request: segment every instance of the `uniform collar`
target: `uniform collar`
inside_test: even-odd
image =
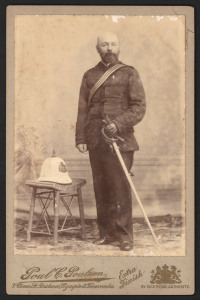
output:
[[[106,65],[103,61],[100,61],[95,67],[95,69],[102,70],[106,71],[107,70],[111,68],[113,66],[119,63],[121,63],[117,60],[114,64],[111,63]]]
[[[100,62],[108,68],[111,63],[109,63],[107,64],[102,61]]]

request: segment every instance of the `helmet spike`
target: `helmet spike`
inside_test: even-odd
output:
[[[52,157],[55,157],[56,156],[55,152],[55,148],[54,150],[53,148]]]

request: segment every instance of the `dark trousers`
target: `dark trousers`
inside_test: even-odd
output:
[[[119,242],[126,240],[133,241],[132,214],[132,199],[130,186],[116,155],[111,152],[108,145],[101,139],[100,143],[94,150],[90,150],[89,154],[93,177],[94,190],[95,194],[97,211],[97,218],[100,235],[100,237],[106,237]],[[133,151],[129,151],[127,152],[121,152],[124,162],[129,172],[133,162]]]

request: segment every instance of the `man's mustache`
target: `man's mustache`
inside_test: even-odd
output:
[[[116,54],[115,54],[111,52],[108,52],[104,54],[104,57],[109,57],[114,56],[112,57],[117,57]]]

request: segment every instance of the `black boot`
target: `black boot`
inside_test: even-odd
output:
[[[100,238],[94,241],[93,243],[97,245],[104,245],[109,244],[110,240],[109,241],[108,237],[104,237]]]
[[[122,241],[120,244],[120,250],[125,251],[131,251],[133,248],[133,244],[129,241]]]

